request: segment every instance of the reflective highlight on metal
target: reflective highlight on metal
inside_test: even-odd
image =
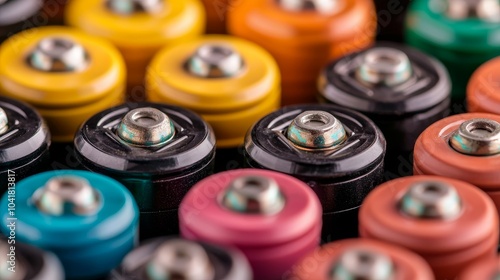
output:
[[[52,72],[74,72],[84,70],[89,64],[90,59],[85,49],[79,44],[70,39],[62,37],[48,37],[41,40],[38,44],[36,48],[31,54],[28,59],[29,64],[34,68],[41,71]]]
[[[332,115],[323,111],[305,111],[296,117],[288,128],[286,133],[287,137],[291,142],[300,147],[305,148],[317,149],[318,148],[330,148],[343,143],[347,138],[347,134],[341,122]]]
[[[165,242],[158,248],[153,258],[147,263],[145,271],[148,280],[169,280],[173,279],[194,280],[213,280],[215,273],[214,268],[204,248],[196,243],[190,241],[179,239],[174,239]]]
[[[18,280],[29,279],[25,277],[27,272],[23,262],[24,261],[19,254],[19,251],[15,251],[15,258],[13,262],[11,262],[10,258],[12,254],[10,248],[13,245],[9,245],[5,240],[0,240],[0,279],[5,280]],[[12,263],[16,264],[14,266],[15,273],[8,268],[11,268],[12,270]]]
[[[101,200],[99,195],[95,189],[91,186],[88,181],[82,178],[73,176],[65,176],[63,177],[57,177],[48,181],[44,187],[37,190],[33,195],[33,199],[35,204],[39,210],[45,213],[57,216],[68,214],[84,215],[93,213],[98,210],[101,204]]]
[[[452,219],[460,215],[462,207],[462,201],[455,188],[448,184],[437,181],[428,181],[426,182],[417,182],[410,186],[405,194],[400,201],[400,209],[403,213],[412,217],[419,218],[444,219]]]
[[[8,130],[8,118],[6,113],[1,107],[0,110],[0,135],[4,133]]]
[[[173,122],[166,114],[159,110],[151,107],[145,107],[132,110],[125,115],[118,127],[116,132],[119,137],[130,144],[135,145],[149,147],[164,144],[171,140],[175,134],[175,128]]]
[[[453,19],[460,20],[471,18],[478,18],[483,19],[489,21],[500,21],[500,3],[496,0],[447,0],[447,16]]]
[[[333,280],[392,280],[395,268],[391,259],[387,256],[376,252],[359,249],[355,249],[346,252],[341,255],[339,260],[335,266],[333,267],[330,279]]]
[[[278,0],[278,2],[283,9],[296,12],[309,10],[316,11],[320,13],[328,14],[333,12],[337,9],[339,0]]]
[[[462,123],[458,129],[453,135],[450,140],[450,145],[457,151],[464,154],[478,156],[488,156],[500,153],[500,123],[490,119],[472,119]]]
[[[231,46],[224,44],[206,44],[197,49],[197,50],[193,56],[188,60],[187,65],[188,71],[194,75],[205,78],[223,78],[232,77],[240,73],[244,66],[244,62],[240,54],[234,50]]]
[[[152,14],[160,11],[164,8],[165,4],[163,0],[107,0],[107,7],[113,12],[119,14],[126,15],[130,15],[135,13],[139,13],[143,12]]]
[[[227,208],[238,212],[250,214],[260,214],[271,215],[276,214],[284,208],[286,202],[278,184],[273,179],[261,176],[243,176],[232,181],[221,199],[221,204]]]
[[[361,66],[357,69],[356,74],[358,81],[370,85],[379,85],[394,86],[406,82],[411,77],[413,72],[410,60],[404,52],[393,48],[383,47],[377,47],[369,50],[363,53]]]

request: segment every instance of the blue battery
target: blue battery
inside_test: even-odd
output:
[[[3,220],[1,231],[7,236],[15,235],[16,240],[24,242],[55,253],[62,262],[66,275],[70,279],[94,279],[105,275],[115,267],[119,265],[124,256],[135,247],[138,239],[138,208],[130,192],[118,182],[105,176],[90,172],[84,171],[63,170],[46,172],[32,176],[18,182],[15,188],[11,186],[6,194],[2,197],[0,213]]]

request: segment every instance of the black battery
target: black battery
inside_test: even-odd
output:
[[[49,160],[50,134],[48,129],[41,117],[33,108],[26,104],[9,98],[0,97],[0,193],[5,192],[9,186],[9,182],[14,183],[28,176],[47,170],[49,167]]]
[[[12,35],[26,29],[47,24],[47,19],[40,17],[43,4],[43,0],[0,0],[0,43]]]
[[[319,97],[320,101],[334,104],[361,112],[373,120],[383,133],[389,146],[385,160],[386,179],[391,179],[412,174],[412,153],[416,140],[422,131],[434,122],[447,116],[449,112],[451,85],[448,73],[442,64],[436,60],[414,49],[395,43],[379,43],[363,51],[351,54],[333,62],[324,69],[319,81],[320,92]]]
[[[153,103],[128,103],[98,113],[85,122],[77,133],[74,141],[76,157],[85,169],[107,175],[123,183],[134,195],[140,210],[140,235],[142,239],[163,235],[178,233],[178,207],[183,197],[194,184],[213,173],[215,149],[215,137],[209,125],[196,114],[188,110],[173,106]]]
[[[245,154],[247,163],[250,167],[274,170],[291,175],[307,183],[317,194],[322,204],[323,210],[323,225],[322,236],[323,242],[357,236],[357,216],[358,210],[365,196],[376,186],[383,181],[383,163],[386,147],[386,143],[383,135],[373,122],[363,115],[352,110],[330,105],[315,105],[311,104],[285,107],[268,115],[257,122],[247,135],[245,142]]]
[[[161,279],[200,279],[223,280],[249,280],[253,279],[251,269],[244,255],[234,249],[225,248],[204,243],[175,238],[162,237],[150,240],[127,255],[120,266],[111,273],[109,280]]]

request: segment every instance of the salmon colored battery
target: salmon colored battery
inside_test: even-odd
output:
[[[380,240],[407,248],[419,254],[430,264],[436,279],[455,279],[465,267],[477,261],[484,261],[495,258],[499,239],[499,224],[497,212],[491,199],[479,189],[468,183],[458,180],[435,176],[414,176],[396,179],[382,184],[369,194],[360,210],[360,233],[362,237]]]
[[[98,112],[123,102],[125,83],[125,66],[119,51],[109,43],[99,38],[88,35],[76,29],[67,27],[42,27],[19,33],[11,37],[0,46],[0,91],[2,95],[27,102],[34,106],[46,121],[52,134],[52,141],[58,143],[71,142],[79,126],[89,117]]]
[[[250,263],[256,280],[271,280],[278,279],[297,262],[316,248],[320,242],[321,220],[321,205],[313,191],[304,183],[290,176],[275,172],[255,169],[240,169],[216,174],[203,180],[194,186],[182,201],[179,211],[181,235],[186,238],[221,245],[235,247],[241,250],[246,256]]]
[[[276,58],[283,76],[283,96],[282,101],[284,105],[315,102],[317,78],[322,68],[330,61],[351,52],[357,51],[366,47],[374,41],[377,25],[375,8],[372,0],[330,0],[322,1],[300,0],[253,0],[251,1],[240,1],[228,10],[228,32],[232,34],[252,41],[264,47]]]
[[[432,280],[434,277],[430,268],[423,258],[412,252],[400,247],[374,240],[366,239],[348,239],[326,244],[316,250],[307,256],[300,262],[294,266],[293,270],[288,274],[284,276],[284,279],[295,280],[330,280],[353,279],[382,280]]]
[[[441,120],[428,127],[417,139],[414,152],[414,174],[445,176],[468,182],[480,188],[492,198],[497,208],[500,209],[500,116],[486,113],[470,113],[452,116]]]
[[[479,112],[490,113],[500,115],[500,57],[489,61],[484,64],[478,69],[475,71],[470,80],[467,89],[467,106],[468,112]]]
[[[148,71],[146,88],[149,100],[154,102],[171,104],[193,110],[202,116],[213,128],[217,141],[216,170],[225,170],[228,159],[243,158],[242,154],[238,155],[236,149],[243,145],[245,134],[256,121],[278,108],[280,103],[280,75],[278,67],[275,61],[268,52],[255,44],[236,37],[221,35],[210,35],[168,47],[160,51],[151,62]]]
[[[205,13],[202,3],[198,0],[167,1],[161,0],[73,0],[68,3],[65,15],[65,21],[70,25],[80,28],[86,32],[106,39],[118,47],[125,59],[128,71],[127,90],[129,101],[145,101],[144,80],[147,66],[156,52],[166,45],[170,45],[194,38],[202,34],[205,28]]]
[[[458,280],[472,280],[483,279],[494,280],[499,279],[500,275],[500,257],[495,258],[497,259],[492,259],[487,261],[479,262],[474,263],[464,270],[458,278]]]

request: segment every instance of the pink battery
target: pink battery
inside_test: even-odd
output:
[[[179,213],[181,234],[184,238],[239,248],[247,257],[252,267],[255,279],[263,280],[280,279],[292,266],[317,247],[319,243],[322,223],[321,216],[322,211],[320,203],[314,192],[304,183],[290,176],[275,172],[256,169],[239,169],[215,174],[197,183],[188,193],[181,203]]]

